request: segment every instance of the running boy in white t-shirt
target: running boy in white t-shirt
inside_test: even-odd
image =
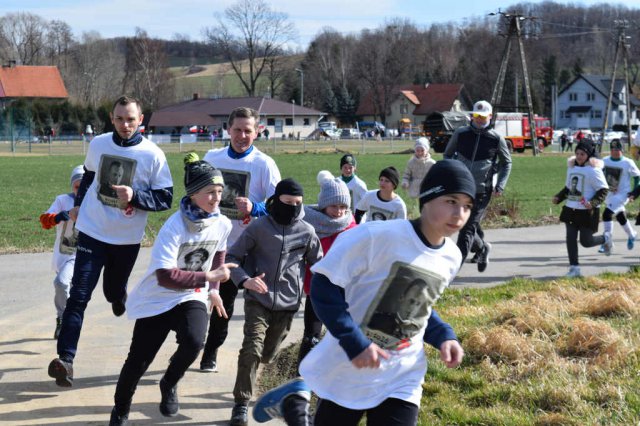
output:
[[[41,226],[45,229],[56,227],[56,239],[54,245],[52,261],[52,268],[56,274],[53,282],[55,291],[54,302],[56,310],[56,325],[53,338],[57,340],[60,330],[62,317],[68,298],[74,266],[78,232],[75,227],[75,222],[69,217],[69,211],[74,207],[74,201],[84,173],[84,169],[81,165],[74,168],[71,174],[71,188],[72,192],[58,195],[47,211],[40,215]]]
[[[192,153],[185,157],[185,187],[187,195],[181,199],[179,210],[169,217],[159,232],[152,249],[151,263],[144,278],[130,293],[126,305],[128,317],[136,320],[129,353],[120,373],[114,397],[115,404],[111,413],[110,426],[119,426],[127,424],[133,396],[139,381],[153,361],[170,331],[175,331],[178,345],[159,384],[161,396],[159,408],[162,415],[172,417],[178,415],[179,407],[176,385],[187,369],[196,359],[203,346],[208,324],[207,299],[211,301],[217,315],[226,316],[219,292],[219,281],[228,281],[233,264],[224,264],[227,239],[232,227],[230,220],[220,213],[219,206],[224,186],[222,173],[207,162],[198,160],[198,156]],[[193,262],[194,257],[198,258],[198,263]]]
[[[450,369],[459,365],[463,357],[463,351],[452,329],[432,312],[432,307],[460,268],[461,252],[449,237],[462,228],[469,217],[475,193],[475,183],[469,171],[461,162],[444,159],[433,166],[422,184],[420,197],[421,217],[413,221],[404,220],[367,223],[339,236],[325,258],[312,267],[314,274],[311,290],[313,306],[329,332],[303,360],[300,367],[301,378],[266,393],[256,404],[253,415],[257,421],[264,422],[275,416],[283,416],[289,425],[305,424],[310,390],[320,397],[314,421],[315,425],[357,425],[364,414],[382,424],[396,424],[411,425],[416,423],[426,367],[423,342],[427,342],[440,350],[441,358]]]
[[[395,167],[391,166],[381,170],[379,177],[379,190],[368,191],[357,204],[354,216],[357,223],[361,223],[364,215],[367,214],[366,221],[383,221],[395,219],[406,219],[407,215],[406,205],[402,199],[395,191],[399,185],[400,179],[399,173]]]
[[[356,175],[357,165],[357,159],[351,154],[344,154],[340,160],[340,179],[346,184],[351,196],[351,205],[349,206],[351,211],[355,213],[355,208],[367,191],[367,186],[365,182]]]

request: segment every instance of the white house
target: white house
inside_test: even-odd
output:
[[[558,93],[556,104],[556,128],[570,127],[576,129],[581,128],[602,129],[604,125],[604,119],[611,82],[611,76],[581,74]],[[615,79],[614,89],[608,123],[609,129],[614,125],[626,125],[627,117],[626,97],[629,96],[631,111],[630,119],[632,125],[639,125],[638,110],[640,106],[640,100],[628,91],[624,79]]]

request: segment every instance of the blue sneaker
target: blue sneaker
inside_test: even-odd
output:
[[[302,378],[296,378],[265,393],[257,400],[253,409],[253,417],[256,422],[263,423],[276,418],[283,418],[282,405],[285,399],[290,396],[295,394],[310,402],[311,397],[311,391]]]
[[[634,247],[635,240],[636,236],[634,235],[635,236],[630,236],[627,241],[627,248],[628,250],[632,250]]]

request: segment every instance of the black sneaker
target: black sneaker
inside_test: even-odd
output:
[[[58,317],[57,319],[56,317],[56,327],[55,329],[53,338],[57,340],[59,336],[61,328],[62,319]]]
[[[217,364],[214,360],[210,362],[201,362],[200,367],[200,372],[206,373],[217,372]]]
[[[161,414],[166,417],[173,417],[177,415],[179,410],[179,403],[177,395],[177,384],[170,388],[168,386],[163,378],[160,382],[161,400],[159,407]]]
[[[468,259],[467,262],[470,263],[474,263],[472,264],[478,263],[479,253],[475,252],[473,257]]]
[[[231,426],[248,426],[248,405],[242,404],[237,402],[232,409],[232,415],[229,424]]]
[[[109,423],[109,426],[126,426],[128,423],[128,413],[120,415],[119,416],[115,407],[112,410]]]
[[[112,308],[113,314],[117,317],[121,316],[125,313],[126,309],[125,305],[127,298],[126,293],[123,299],[124,300],[113,302],[112,304]]]
[[[479,272],[484,272],[486,269],[489,262],[489,254],[491,249],[491,245],[487,242],[485,242],[483,248],[479,254],[477,264],[477,268]]]
[[[48,375],[51,377],[56,379],[56,385],[63,387],[72,387],[73,383],[73,369],[72,362],[64,361],[58,358],[52,360],[48,367]]]

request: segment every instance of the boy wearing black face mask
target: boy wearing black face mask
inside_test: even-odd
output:
[[[306,264],[313,265],[322,258],[322,249],[314,228],[303,220],[304,212],[302,208],[303,188],[291,178],[278,182],[273,196],[268,199],[266,206],[269,215],[261,217],[251,223],[227,252],[226,262],[234,262],[242,266],[232,270],[232,282],[244,287],[245,311],[244,340],[239,354],[237,376],[233,393],[235,400],[230,425],[246,425],[249,400],[251,399],[257,368],[260,361],[267,363],[273,359],[290,328],[294,314],[298,311],[303,293],[303,281]]]

